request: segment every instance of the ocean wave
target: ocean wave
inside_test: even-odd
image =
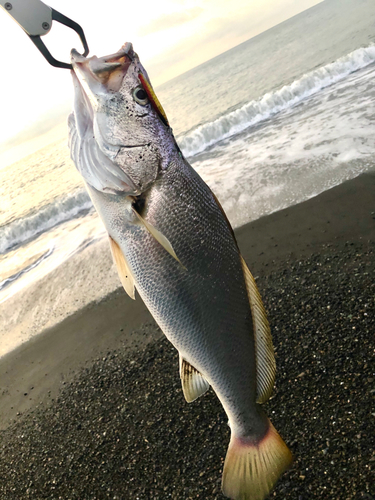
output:
[[[375,61],[375,45],[365,48],[361,48],[354,51],[334,62],[307,73],[300,78],[276,91],[266,94],[261,98],[250,102],[238,109],[220,117],[214,121],[202,125],[177,140],[185,156],[190,157],[203,151],[208,147],[226,138],[239,133],[249,127],[267,119],[277,113],[291,107],[297,103],[326,87],[341,80],[356,71],[367,66]]]
[[[11,248],[35,237],[61,223],[72,219],[82,212],[92,208],[92,203],[86,191],[81,190],[59,199],[41,208],[38,212],[14,221],[0,228],[0,254],[4,253]]]
[[[21,276],[27,272],[35,268],[36,267],[46,259],[53,253],[53,247],[52,247],[35,261],[18,272],[10,276],[1,282],[0,283],[0,290],[1,290],[11,283],[15,281]]]

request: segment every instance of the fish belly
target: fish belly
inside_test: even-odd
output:
[[[92,198],[105,223],[110,236],[119,244],[132,272],[137,290],[163,332],[183,357],[207,379],[219,397],[232,423],[247,435],[252,432],[258,411],[256,403],[256,371],[252,317],[238,249],[230,228],[208,187],[186,162],[170,166],[145,197],[145,204],[142,216],[168,238],[181,262],[177,262],[136,220],[129,222],[125,215],[130,213],[129,201],[116,195],[97,193]]]

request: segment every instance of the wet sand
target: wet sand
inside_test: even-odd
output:
[[[229,438],[225,415],[212,391],[190,405],[184,402],[179,383],[177,354],[164,338],[139,298],[134,303],[120,288],[100,302],[91,304],[0,359],[0,499],[43,498],[80,499],[162,499],[223,498],[220,492],[221,471]],[[347,182],[312,199],[239,228],[236,233],[240,248],[258,282],[270,318],[277,358],[277,386],[273,397],[266,406],[267,412],[295,455],[294,465],[280,480],[275,491],[276,498],[304,500],[312,498],[343,499],[373,499],[375,482],[373,449],[374,423],[374,319],[375,173],[369,173]]]

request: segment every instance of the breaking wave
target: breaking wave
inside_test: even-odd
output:
[[[326,65],[304,75],[294,82],[249,103],[234,111],[228,113],[213,121],[200,126],[177,139],[185,156],[190,157],[203,151],[208,147],[226,138],[242,132],[247,128],[269,118],[279,112],[289,108],[326,87],[343,79],[350,74],[375,62],[375,45],[356,50],[332,63]],[[0,227],[0,254],[4,253],[10,249],[31,239],[61,223],[73,219],[81,213],[92,208],[92,203],[86,191],[81,190],[61,198],[41,208],[38,212],[27,215],[4,226]]]
[[[13,247],[33,238],[59,224],[74,218],[79,214],[92,208],[92,203],[88,195],[85,191],[78,191],[68,196],[54,201],[54,202],[41,208],[38,212],[14,221],[0,228],[0,253],[4,253]]]
[[[53,247],[51,247],[48,251],[35,261],[31,264],[20,271],[12,275],[1,282],[0,283],[0,290],[1,290],[14,281],[15,281],[21,276],[36,267],[53,253]]]
[[[201,152],[210,146],[226,138],[239,133],[249,127],[267,119],[277,113],[291,107],[297,103],[326,87],[341,80],[356,71],[367,66],[375,61],[375,45],[358,49],[332,63],[326,65],[304,75],[299,79],[274,92],[268,93],[259,99],[250,102],[240,108],[213,121],[200,126],[184,136],[178,138],[178,142],[185,156],[190,157]]]

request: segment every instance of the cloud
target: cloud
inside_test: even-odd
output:
[[[138,33],[139,36],[144,36],[160,31],[175,27],[190,21],[198,17],[204,10],[200,7],[196,7],[180,12],[175,12],[170,14],[166,14],[158,18],[153,20],[148,24],[139,28]]]

